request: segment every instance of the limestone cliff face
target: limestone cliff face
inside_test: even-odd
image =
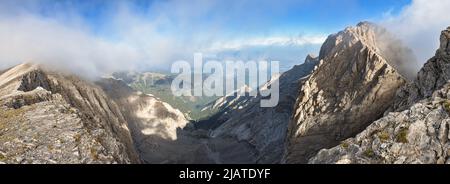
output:
[[[315,156],[309,162],[313,164],[329,164],[333,163],[350,164],[444,164],[442,163],[450,164],[450,136],[449,132],[450,120],[449,114],[450,110],[450,101],[448,100],[450,95],[450,86],[446,85],[443,89],[436,91],[432,97],[423,101],[416,103],[406,110],[399,112],[392,112],[380,119],[376,121],[355,137],[346,140],[342,142],[338,146],[328,149],[323,149]]]
[[[365,130],[353,138],[346,140],[339,146],[329,149],[324,149],[311,159],[309,163],[428,163],[445,163],[450,164],[450,136],[449,132],[450,122],[450,85],[448,81],[450,78],[450,69],[449,65],[450,57],[450,48],[449,44],[450,36],[450,28],[448,28],[441,33],[441,44],[434,57],[429,60],[420,71],[415,81],[399,90],[396,100],[392,109],[398,112],[393,112],[389,113],[384,117],[376,121]]]
[[[341,141],[360,132],[375,120],[381,117],[391,103],[395,96],[395,92],[406,82],[404,78],[383,56],[382,50],[377,45],[379,37],[379,28],[369,23],[363,22],[354,27],[350,27],[338,33],[328,37],[321,49],[319,59],[319,64],[308,79],[303,83],[294,108],[294,114],[288,128],[287,142],[284,160],[287,163],[305,163],[321,149],[335,146]]]
[[[32,64],[23,64],[2,72],[0,76],[0,162],[9,163],[141,163],[134,146],[127,123],[117,105],[107,97],[103,90],[90,83],[73,76],[50,72]]]

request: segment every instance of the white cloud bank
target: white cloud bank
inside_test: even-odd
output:
[[[421,64],[425,63],[428,59],[434,56],[435,52],[439,45],[439,40],[440,32],[449,26],[450,26],[450,18],[449,14],[450,8],[450,1],[446,0],[413,0],[411,4],[407,6],[397,15],[387,15],[386,20],[382,21],[382,25],[386,27],[394,34],[413,50],[418,60]]]
[[[198,0],[193,2],[179,1],[158,2],[149,9],[153,14],[150,18],[134,13],[126,3],[119,3],[103,26],[104,31],[109,29],[113,31],[112,38],[96,35],[76,12],[67,9],[53,14],[62,16],[42,16],[35,9],[41,5],[35,1],[24,1],[20,3],[13,1],[0,1],[0,70],[13,65],[25,62],[31,62],[44,63],[60,69],[67,69],[88,77],[93,77],[119,70],[152,69],[166,69],[171,62],[181,59],[191,60],[193,52],[213,52],[209,54],[229,55],[250,58],[256,55],[268,58],[275,52],[293,56],[289,58],[300,62],[304,59],[296,51],[305,53],[318,48],[325,38],[325,35],[305,35],[294,37],[269,35],[250,37],[239,37],[233,33],[224,35],[222,27],[228,23],[229,19],[237,20],[241,17],[231,18],[216,16],[207,24],[201,25],[201,18],[213,11],[219,11],[233,15],[229,10],[241,8],[241,16],[245,11],[244,6],[239,4],[220,9],[224,5],[211,2]],[[450,17],[447,13],[450,9],[450,1],[432,0],[414,0],[411,4],[405,7],[399,14],[387,16],[381,23],[413,50],[419,61],[423,63],[434,54],[439,42],[440,31],[450,25]],[[268,25],[259,25],[257,20],[249,19],[256,25],[248,25],[250,30],[260,27],[271,27]],[[285,52],[285,46],[292,46],[289,52]],[[265,47],[259,51],[251,48]],[[289,59],[287,55],[281,59]],[[281,12],[283,7],[278,7]],[[240,52],[232,52],[240,49]]]
[[[326,40],[327,36],[321,35],[311,35],[301,36],[303,35],[295,37],[281,36],[266,37],[256,38],[240,39],[224,41],[214,42],[210,46],[207,50],[214,51],[233,50],[237,50],[252,47],[278,46],[303,46],[313,44],[320,45]]]
[[[111,43],[93,36],[79,27],[71,27],[52,20],[39,19],[32,16],[22,16],[11,19],[0,18],[0,68],[10,67],[10,66],[25,62],[41,63],[59,69],[63,69],[81,73],[87,77],[93,77],[98,74],[103,72],[115,70],[120,66],[137,66],[135,62],[139,60],[141,56],[135,49],[126,44],[120,43]]]
[[[233,50],[241,49],[245,50],[254,47],[287,46],[302,47],[310,47],[310,44],[320,45],[326,37],[322,36],[308,36],[286,37],[281,36],[247,37],[241,39],[230,35],[222,36],[221,27],[227,22],[226,17],[218,17],[204,25],[197,25],[203,21],[197,21],[210,11],[226,11],[219,8],[222,4],[199,0],[192,3],[181,1],[158,2],[143,13],[135,13],[131,4],[118,1],[107,19],[102,22],[102,33],[96,33],[81,16],[76,10],[71,10],[69,6],[65,6],[61,9],[50,9],[52,14],[48,16],[39,13],[42,4],[37,1],[26,1],[22,4],[14,1],[0,1],[0,70],[25,62],[39,63],[53,67],[59,70],[68,70],[89,78],[97,77],[117,70],[168,69],[171,63],[179,59],[192,60],[194,52],[205,52],[205,54],[219,54]],[[262,49],[257,52],[248,50],[247,57],[269,57],[267,50]],[[146,16],[150,11],[153,16]],[[111,33],[105,37],[104,32]],[[300,57],[296,54],[290,57]],[[300,61],[304,58],[294,58]],[[239,2],[236,6],[240,8]]]
[[[118,4],[116,10],[105,23],[104,29],[111,29],[112,38],[106,38],[104,34],[100,36],[93,31],[78,13],[74,13],[69,9],[58,10],[51,16],[39,15],[39,5],[31,3],[24,5],[0,2],[0,70],[25,62],[39,63],[56,69],[73,72],[87,78],[93,78],[119,70],[135,70],[147,68],[161,69],[167,61],[180,56],[180,53],[191,50],[170,36],[161,34],[157,29],[162,24],[167,24],[167,21],[162,21],[158,18],[151,20],[145,20],[142,16],[132,13],[128,4]]]

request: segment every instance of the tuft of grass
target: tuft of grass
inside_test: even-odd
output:
[[[11,119],[19,116],[20,118],[21,116],[26,111],[22,108],[18,109],[4,109],[0,108],[0,118],[8,120],[9,119]]]
[[[73,137],[76,143],[80,143],[81,139],[81,134],[78,133],[73,136]]]
[[[0,107],[0,129],[3,129],[8,126],[9,123],[22,120],[23,116],[23,114],[27,111],[22,108],[18,109],[7,109]]]
[[[70,107],[69,106],[68,111],[70,114],[76,114],[77,112],[74,108]]]
[[[396,136],[396,142],[403,143],[408,143],[407,136],[408,132],[408,128],[401,128],[397,135]]]
[[[450,100],[445,100],[447,101],[443,102],[443,106],[446,111],[450,113]]]
[[[0,161],[2,161],[6,159],[6,156],[0,153]]]
[[[61,110],[62,113],[69,114],[76,114],[77,113],[75,109],[69,106],[70,107],[65,107],[62,109]]]
[[[349,143],[346,142],[342,142],[340,145],[342,148],[347,149],[349,147]]]
[[[364,157],[365,156],[371,158],[375,157],[375,152],[370,148],[366,150],[363,152]]]
[[[383,132],[379,132],[378,135],[379,139],[383,142],[385,142],[389,140],[390,138],[390,136],[388,132],[386,131],[381,131]]]
[[[99,158],[99,156],[96,149],[91,147],[90,150],[90,155],[93,160],[98,160]]]
[[[101,144],[103,141],[103,139],[99,136],[97,137],[94,138],[94,139],[96,142]]]
[[[47,148],[50,150],[54,150],[54,149],[53,145],[47,145]]]

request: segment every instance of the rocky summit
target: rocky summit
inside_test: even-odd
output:
[[[329,36],[321,48],[318,65],[309,78],[304,81],[298,95],[294,109],[293,117],[289,125],[288,130],[286,149],[283,163],[305,163],[321,149],[335,146],[341,141],[362,131],[371,123],[381,117],[388,108],[395,97],[395,93],[407,80],[394,68],[395,64],[386,59],[383,51],[378,45],[380,38],[380,27],[367,22],[363,22],[354,27],[349,27],[339,33]]]
[[[450,164],[450,145],[449,141],[450,137],[449,131],[450,125],[450,83],[448,82],[450,75],[449,60],[450,62],[450,27],[442,32],[440,39],[441,44],[434,57],[429,60],[419,72],[416,80],[402,88],[398,93],[392,109],[394,112],[386,113],[386,116],[376,121],[355,137],[344,141],[338,146],[328,149],[321,150],[317,155],[310,160],[310,163],[412,163],[430,164],[433,163],[444,164],[442,163]]]
[[[128,126],[116,103],[112,102],[100,88],[93,84],[80,79],[74,76],[51,72],[31,64],[23,64],[0,73],[0,163],[49,163],[140,163],[140,158],[135,150]]]

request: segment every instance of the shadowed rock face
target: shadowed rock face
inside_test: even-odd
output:
[[[101,89],[90,83],[74,77],[46,71],[34,65],[28,64],[23,64],[3,72],[0,77],[0,162],[9,163],[139,163],[140,160],[134,147],[127,123],[117,105],[109,99]]]
[[[392,108],[395,112],[388,113],[382,118],[376,121],[354,138],[346,140],[334,148],[321,150],[317,155],[310,160],[310,163],[423,163],[427,164],[436,163],[445,163],[450,164],[450,136],[449,132],[450,124],[450,85],[448,81],[450,78],[450,69],[449,65],[450,59],[450,28],[448,28],[441,33],[441,44],[434,57],[429,60],[420,71],[415,81],[399,90],[396,100]]]
[[[220,98],[213,103],[209,108],[215,108],[219,110],[217,114],[208,120],[198,123],[197,126],[205,126],[211,129],[211,139],[218,140],[224,139],[233,140],[245,145],[246,149],[236,150],[225,151],[223,154],[234,155],[242,154],[249,155],[244,163],[279,163],[283,154],[285,137],[286,137],[287,127],[289,120],[292,115],[292,111],[295,101],[296,95],[300,87],[300,81],[310,74],[317,62],[317,58],[308,55],[304,64],[295,66],[291,69],[283,74],[278,78],[280,86],[279,102],[277,106],[272,108],[260,108],[261,96],[256,97],[242,96],[238,97],[234,96],[228,96]],[[233,162],[237,159],[230,156],[224,156],[221,161],[225,163]],[[247,92],[254,89],[242,88]]]
[[[175,158],[175,151],[171,152],[167,147],[170,147],[178,151],[177,153],[180,157],[184,154],[181,147],[171,146],[180,138],[178,132],[186,126],[188,121],[180,111],[163,102],[149,94],[145,94],[135,91],[123,82],[123,81],[110,78],[106,78],[96,83],[103,88],[110,97],[118,103],[123,114],[128,123],[129,123],[136,146],[143,160],[148,163],[171,163],[182,162],[181,159]],[[194,143],[186,143],[186,147]]]
[[[405,80],[390,64],[382,55],[381,51],[377,46],[377,27],[369,23],[361,23],[354,27],[350,27],[329,37],[321,48],[319,59],[320,63],[307,80],[303,84],[298,96],[294,111],[293,119],[289,125],[287,139],[287,143],[284,162],[289,163],[305,163],[321,149],[337,145],[341,141],[360,132],[375,120],[381,117],[394,99],[396,90],[405,84]]]
[[[247,143],[238,141],[230,137],[225,137],[211,138],[208,131],[190,128],[185,127],[192,126],[180,111],[163,102],[149,94],[142,94],[133,90],[122,81],[113,79],[103,79],[97,83],[119,104],[121,110],[130,126],[136,146],[142,158],[145,163],[187,164],[198,163],[196,164],[231,163],[253,163],[254,155],[251,145]]]

